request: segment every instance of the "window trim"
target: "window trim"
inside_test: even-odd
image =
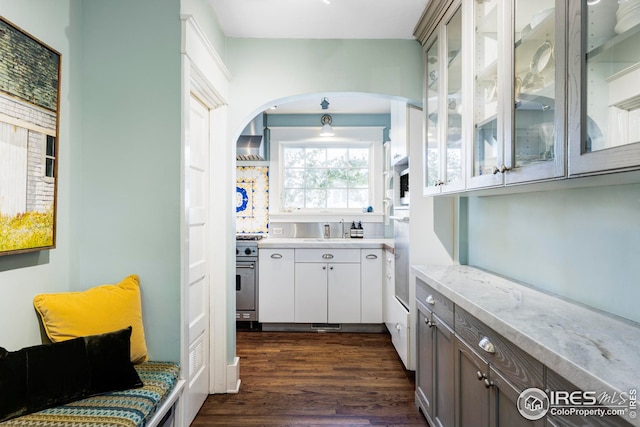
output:
[[[333,143],[343,146],[348,145],[361,147],[367,144],[370,148],[369,171],[371,179],[369,188],[371,204],[375,213],[382,217],[383,205],[383,157],[384,127],[334,127],[335,137],[319,137],[319,127],[276,127],[270,128],[270,178],[269,189],[270,195],[269,212],[270,218],[279,217],[290,220],[297,216],[300,221],[308,220],[312,221],[319,216],[323,218],[348,215],[362,214],[362,210],[353,208],[331,209],[309,209],[290,211],[283,210],[282,205],[283,178],[282,155],[282,147],[288,145],[313,145],[318,144],[329,146]],[[367,214],[374,221],[378,215]]]

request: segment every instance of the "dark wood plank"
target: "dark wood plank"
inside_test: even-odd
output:
[[[253,332],[237,331],[237,353],[240,358],[241,388],[238,394],[210,395],[191,426],[199,426],[377,426],[427,426],[427,422],[414,404],[414,373],[405,370],[392,345],[388,334],[317,333],[282,332]]]

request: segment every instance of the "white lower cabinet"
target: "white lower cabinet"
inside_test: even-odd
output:
[[[319,323],[370,324],[383,323],[383,249],[282,249],[260,249],[259,284],[259,321],[265,323]]]
[[[355,263],[315,263],[304,262],[295,264],[295,322],[300,323],[360,323],[360,265]]]
[[[361,287],[360,292],[361,322],[374,324],[377,323],[383,323],[383,311],[382,307],[383,293],[383,276],[383,255],[384,251],[381,249],[360,249],[361,257],[361,261],[360,265],[361,271]]]
[[[267,323],[283,323],[294,322],[294,297],[295,293],[294,282],[294,249],[259,249],[259,279],[258,286],[259,321]]]
[[[330,323],[361,323],[361,285],[360,264],[352,263],[339,264],[337,263],[328,264],[327,281],[328,294],[327,301],[327,321]]]

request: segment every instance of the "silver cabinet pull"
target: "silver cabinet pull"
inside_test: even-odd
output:
[[[367,256],[366,254],[366,259],[376,259],[378,258],[377,255],[373,254],[368,254]]]
[[[426,297],[426,302],[431,305],[435,305],[435,297],[434,299],[433,295],[430,295]]]
[[[322,257],[324,259],[333,259],[334,257],[334,255],[332,254],[323,254]]]
[[[255,264],[251,264],[249,265],[236,265],[236,268],[245,269],[253,269],[255,268]]]
[[[486,379],[486,375],[480,371],[477,371],[476,374],[478,380],[481,381],[484,379]]]
[[[275,253],[270,256],[270,257],[274,259],[281,259],[283,256],[282,255],[278,253]]]
[[[493,386],[494,385],[493,382],[488,379],[484,379],[484,385],[486,389],[487,387],[487,389]]]
[[[495,353],[495,347],[493,343],[487,337],[483,337],[478,344],[480,348],[484,350],[485,352],[493,354]]]

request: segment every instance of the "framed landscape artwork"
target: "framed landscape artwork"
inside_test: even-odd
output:
[[[61,54],[30,35],[0,16],[0,118],[0,256],[55,248],[57,171],[58,161],[58,134]]]

